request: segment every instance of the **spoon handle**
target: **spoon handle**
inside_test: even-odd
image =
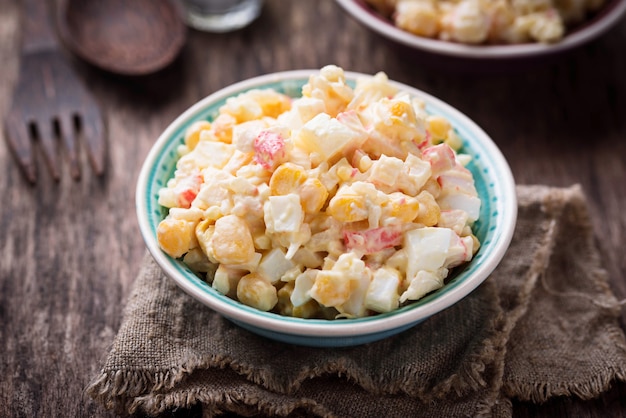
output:
[[[24,52],[32,52],[43,49],[55,48],[58,44],[55,31],[52,25],[52,13],[53,2],[48,0],[22,0],[22,48]]]

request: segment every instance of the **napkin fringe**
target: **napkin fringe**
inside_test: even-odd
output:
[[[503,358],[506,348],[507,338],[503,332],[506,325],[505,319],[500,313],[492,322],[492,327],[494,331],[494,335],[483,340],[483,350],[479,353],[475,353],[469,356],[470,359],[461,370],[439,385],[434,388],[433,392],[441,394],[438,398],[443,398],[452,390],[456,395],[460,397],[476,391],[487,386],[487,381],[485,381],[485,376],[488,368],[492,368],[491,373],[499,377],[494,380],[500,382],[504,371],[504,365],[502,361],[493,361],[487,364],[486,359]],[[491,402],[490,405],[485,405],[486,410],[491,411],[492,407]]]
[[[248,393],[243,394],[235,392],[228,393],[216,391],[209,391],[196,388],[183,392],[142,396],[138,397],[129,405],[128,412],[132,414],[144,411],[152,415],[161,414],[174,408],[190,408],[199,403],[201,404],[204,418],[218,416],[225,413],[233,413],[244,416],[248,416],[262,414],[262,416],[280,416],[285,417],[292,416],[297,410],[323,418],[332,418],[336,416],[321,404],[311,399],[302,398],[291,401],[287,401],[283,399],[279,402],[265,396],[255,396]]]
[[[528,382],[517,381],[508,383],[504,389],[507,395],[522,401],[528,401],[539,404],[544,403],[555,397],[568,397],[575,396],[583,400],[589,400],[597,398],[600,394],[608,390],[612,385],[615,380],[626,381],[626,372],[622,369],[610,368],[603,373],[591,377],[583,384],[578,383],[562,382],[558,384],[540,383],[532,384]]]
[[[130,388],[137,393],[141,393],[143,386],[141,382],[141,376],[145,373],[138,373],[130,371],[126,372],[117,371],[112,373],[103,372],[89,384],[85,391],[89,395],[97,402],[101,404],[108,410],[113,410],[117,413],[127,413],[126,403],[123,399],[129,399],[133,395],[124,393],[125,389]],[[127,378],[127,381],[120,380],[120,378],[116,379],[115,376],[123,376]]]
[[[106,408],[120,413],[128,410],[129,399],[148,392],[172,388],[176,383],[180,381],[185,373],[186,367],[181,367],[172,369],[167,371],[153,372],[133,370],[124,371],[118,370],[102,371],[100,375],[89,384],[85,391],[89,395],[95,400],[103,404]]]
[[[209,368],[230,369],[251,383],[261,386],[270,391],[290,395],[294,395],[305,381],[332,375],[343,378],[373,394],[388,395],[403,393],[424,402],[445,398],[452,392],[461,397],[486,386],[485,373],[502,374],[502,367],[487,370],[495,366],[484,361],[488,358],[502,355],[506,341],[499,333],[483,340],[484,346],[480,353],[475,353],[468,365],[434,387],[415,387],[415,381],[419,376],[409,372],[400,380],[391,385],[373,379],[365,373],[356,372],[344,361],[329,362],[322,366],[303,371],[292,381],[284,382],[274,379],[271,373],[262,368],[256,368],[249,364],[241,364],[227,357],[217,356],[207,360],[163,371],[115,370],[102,371],[100,375],[90,383],[86,390],[87,394],[111,411],[131,413],[141,408],[159,413],[171,406],[181,406],[182,401],[191,406],[198,401],[208,405],[230,404],[242,403],[242,398],[222,399],[216,393],[206,398],[200,390],[196,395],[189,392],[185,395],[174,393],[167,396],[154,394],[159,391],[171,389],[193,371]],[[494,321],[494,326],[497,331],[506,325],[504,319],[499,316]],[[300,405],[295,405],[294,408],[305,407],[310,410],[312,400]],[[483,407],[487,418],[492,406],[487,402]],[[256,400],[245,399],[245,403],[256,404]],[[281,411],[269,411],[265,411],[281,415]],[[268,403],[268,408],[276,405]],[[286,414],[292,412],[291,408]]]
[[[490,402],[481,402],[477,403],[474,418],[492,418],[495,416],[494,413],[494,407],[493,402],[489,401]]]

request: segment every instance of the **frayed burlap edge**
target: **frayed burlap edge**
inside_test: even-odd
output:
[[[125,371],[115,370],[102,371],[100,375],[88,385],[87,392],[92,398],[107,408],[122,414],[135,412],[140,407],[151,414],[164,412],[167,407],[192,406],[196,401],[216,405],[223,401],[233,405],[250,404],[254,406],[255,402],[225,395],[221,398],[219,394],[195,396],[201,392],[191,390],[185,394],[158,394],[171,389],[184,382],[194,371],[212,368],[229,369],[241,377],[243,383],[257,384],[270,391],[280,393],[283,397],[280,403],[284,403],[289,395],[293,395],[304,381],[329,375],[337,376],[355,384],[375,395],[404,393],[410,396],[414,396],[424,402],[428,402],[436,398],[443,399],[451,390],[459,397],[480,389],[485,389],[490,382],[492,395],[480,408],[483,416],[488,417],[499,392],[503,370],[504,348],[507,338],[501,334],[504,326],[504,319],[500,315],[492,321],[493,330],[492,335],[483,340],[481,351],[473,354],[469,364],[434,387],[417,391],[402,390],[402,385],[410,385],[411,374],[406,374],[402,381],[390,386],[381,388],[380,383],[365,374],[352,372],[347,364],[328,363],[322,367],[309,369],[298,375],[292,387],[287,388],[272,379],[272,374],[249,364],[242,364],[229,358],[215,357],[199,362],[188,362],[182,366],[163,371],[129,370]],[[261,405],[267,413],[286,415],[296,409],[304,408],[321,416],[331,416],[323,407],[309,400],[290,401],[282,408],[274,410],[271,403]],[[487,381],[485,375],[487,368],[491,375]],[[229,410],[242,414],[244,410]],[[488,364],[486,358],[494,358]]]
[[[250,396],[250,394],[230,393],[215,391],[208,391],[204,388],[193,388],[183,393],[179,392],[153,395],[147,395],[135,398],[129,405],[128,410],[131,414],[141,411],[146,411],[152,415],[162,414],[174,408],[190,408],[198,403],[202,403],[203,417],[212,417],[227,413],[231,413],[240,416],[276,416],[280,417],[315,416],[326,418],[333,418],[337,416],[323,405],[313,400],[304,398],[289,398],[278,394],[276,398],[266,394],[257,396]]]

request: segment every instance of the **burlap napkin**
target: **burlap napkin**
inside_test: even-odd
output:
[[[327,349],[292,346],[264,339],[237,327],[179,290],[147,256],[134,286],[120,331],[101,371],[86,391],[104,406],[124,414],[138,412],[154,415],[176,408],[186,408],[199,403],[206,418],[226,412],[247,416],[430,417],[492,416],[511,417],[511,398],[541,402],[555,396],[596,397],[616,379],[626,380],[626,340],[617,320],[621,307],[609,289],[605,272],[601,267],[581,187],[551,188],[540,186],[518,186],[519,217],[513,241],[502,263],[484,284],[459,303],[400,335],[359,347]]]

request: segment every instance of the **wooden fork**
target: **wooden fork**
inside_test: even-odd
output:
[[[58,143],[62,144],[68,158],[71,176],[75,179],[81,178],[79,158],[79,137],[84,146],[95,174],[101,175],[104,171],[106,150],[105,133],[102,116],[97,104],[65,59],[51,22],[52,11],[47,9],[52,2],[45,0],[23,0],[22,5],[22,36],[19,79],[13,94],[12,106],[6,117],[5,124],[6,141],[26,177],[30,182],[35,183],[37,178],[37,164],[35,160],[34,145],[38,143],[53,178],[58,181],[60,177]]]

